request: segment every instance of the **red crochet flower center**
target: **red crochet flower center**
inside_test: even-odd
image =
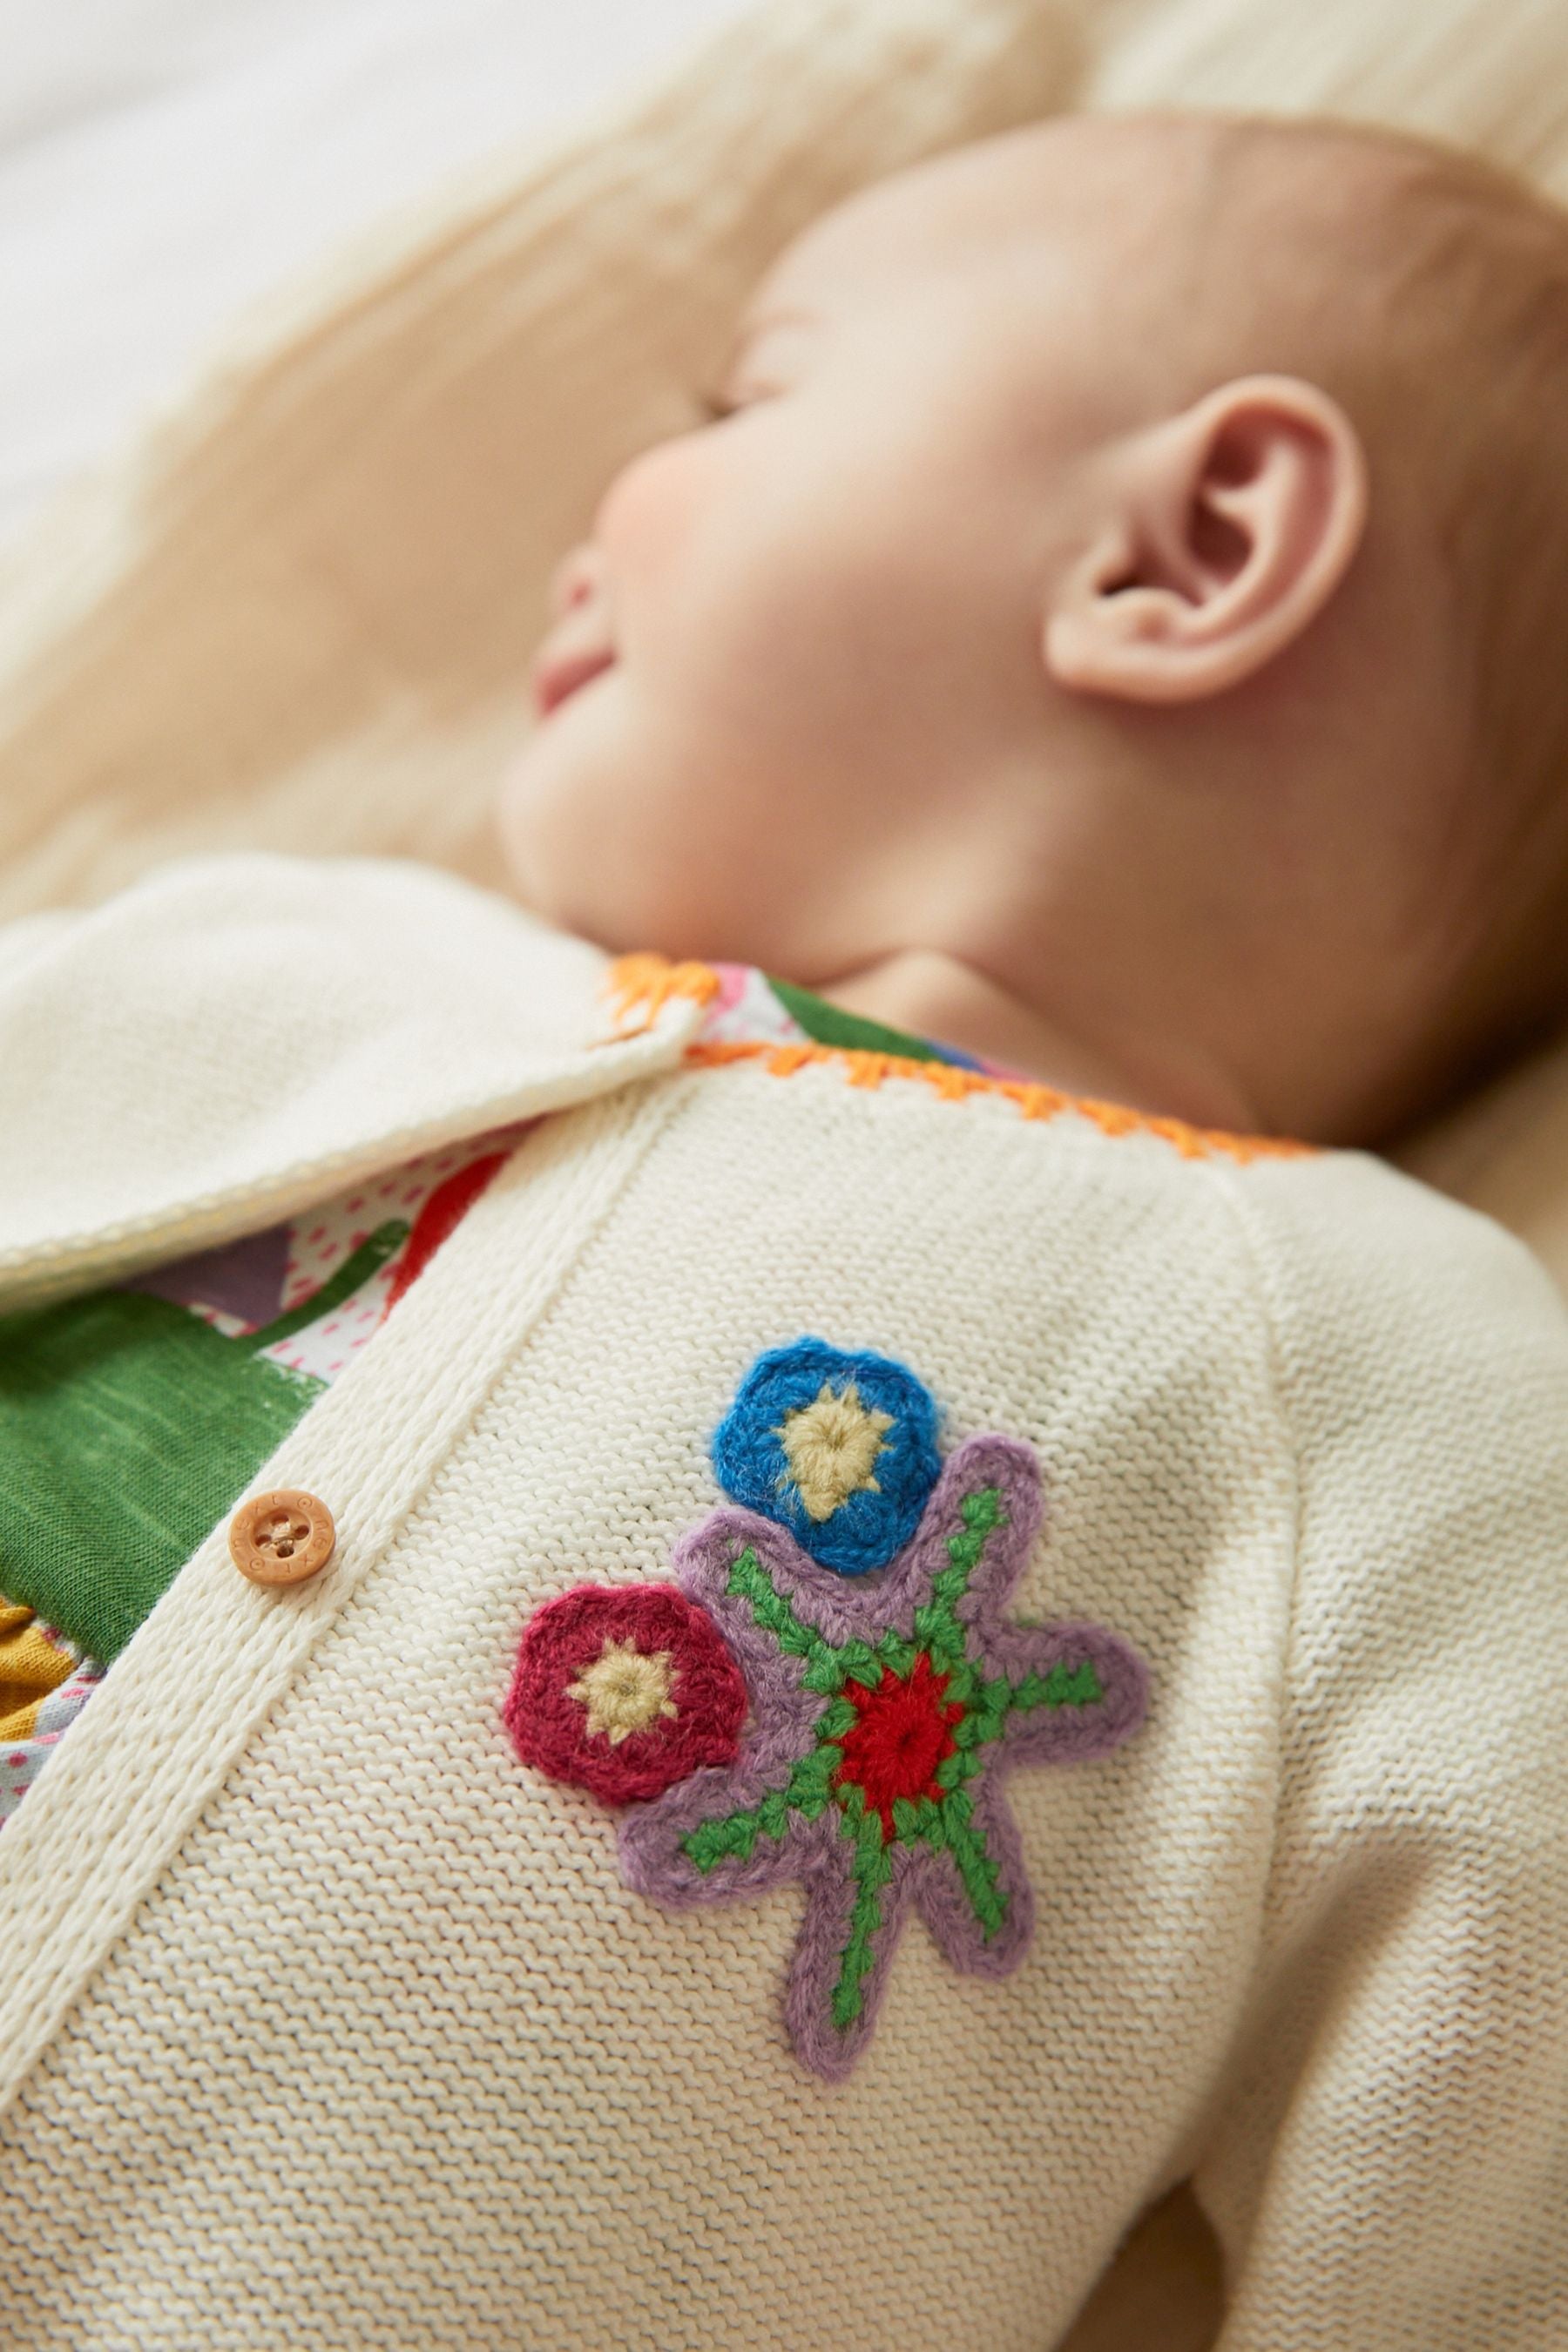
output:
[[[857,1709],[858,1720],[839,1742],[843,1759],[833,1778],[837,1785],[856,1785],[862,1790],[868,1810],[879,1814],[885,1841],[897,1834],[891,1808],[896,1801],[942,1800],[946,1792],[935,1778],[939,1766],[956,1750],[952,1727],[963,1717],[963,1705],[944,1702],[949,1675],[934,1674],[929,1653],[920,1653],[907,1681],[900,1678],[891,1666],[884,1666],[880,1685],[871,1689],[851,1679],[843,1691]]]
[[[618,1588],[576,1586],[541,1606],[524,1630],[502,1717],[521,1759],[553,1778],[584,1787],[608,1805],[646,1801],[701,1767],[732,1762],[746,1706],[746,1689],[739,1669],[710,1618],[673,1586],[635,1585]],[[668,1658],[674,1715],[659,1715],[617,1741],[591,1727],[588,1707],[572,1687],[604,1654],[607,1641]]]

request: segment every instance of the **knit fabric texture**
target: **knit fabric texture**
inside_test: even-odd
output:
[[[516,1263],[560,1275],[549,1173],[468,1269],[430,1268],[466,1353],[397,1318],[295,1430],[278,1471],[355,1498],[346,1565],[373,1555],[374,1603],[304,1649],[321,1602],[219,1615],[222,1561],[178,1581],[113,1670],[114,1760],[36,1795],[120,1897],[56,1914],[61,1839],[40,1882],[4,1866],[13,1962],[0,2063],[94,1988],[31,2087],[3,2179],[40,2218],[7,2293],[6,2336],[22,2347],[435,2345],[802,2346],[847,2334],[868,2351],[953,2336],[1044,2352],[1135,2200],[1191,2167],[1226,2242],[1227,2351],[1559,2352],[1563,1880],[1560,1685],[1563,1399],[1551,1323],[1495,1236],[1359,1163],[1254,1168],[1227,1244],[1205,1223],[1218,1171],[1152,1171],[1136,1139],[1082,1162],[1076,1117],[1026,1128],[1022,1161],[986,1104],[848,1089],[849,1064],[801,1058],[782,1082],[755,1048],[701,1072],[715,1098],[604,1237],[647,1250],[607,1294],[588,1233],[603,1158],[581,1124],[564,1358]],[[177,845],[247,837],[454,857],[491,872],[493,776],[515,726],[517,655],[555,556],[615,463],[669,428],[745,281],[827,203],[902,163],[1064,105],[1289,107],[1437,131],[1566,188],[1562,15],[1541,0],[1171,0],[1127,11],[1030,0],[806,0],[763,10],[637,119],[501,169],[324,280],[118,478],[13,597],[5,765],[11,904],[89,902]],[[605,1822],[485,1803],[487,1738],[523,1781],[496,1714],[521,1612],[577,1576],[667,1572],[668,1542],[712,1501],[687,1450],[759,1347],[793,1329],[891,1349],[938,1376],[960,1426],[1027,1434],[1051,1475],[1051,1553],[1078,1602],[1129,1626],[1157,1668],[1156,1716],[1102,1773],[1021,1775],[1013,1800],[1053,1930],[995,1997],[1040,1996],[1006,2041],[973,2031],[958,2076],[885,2031],[840,2094],[773,2078],[729,1988],[792,1894],[703,1920],[703,1984],[678,1937],[648,1997],[625,1966],[619,1884],[596,1871]],[[225,991],[247,969],[310,998],[324,1033],[389,937],[402,988],[426,934],[410,893],[352,958],[323,957],[289,880],[236,905],[212,1063],[187,1046],[195,989],[102,1028],[164,1118],[176,1082],[267,1151],[203,1188],[182,1116],[177,1201],[195,1222],[271,1221],[353,1181],[299,1172],[275,1114],[299,1061],[239,1054]],[[71,1119],[10,1032],[2,1219],[37,1166],[58,1260],[78,1265],[67,1199],[133,1224],[161,1203],[121,1184],[138,1107],[94,1076]],[[1561,1066],[1552,1090],[1494,1097],[1436,1166],[1568,1267]],[[376,1101],[373,1054],[298,1124],[312,1149],[407,1159],[453,1108],[428,1087]],[[538,1003],[468,936],[447,1002],[537,1035]],[[497,1059],[460,1048],[446,1007],[397,1031],[393,1073],[458,1060],[479,1093]],[[944,2015],[912,1935],[889,1997],[929,2037]],[[172,1756],[214,1829],[153,1833]],[[39,1100],[68,1151],[48,1168],[35,1155]],[[1128,2352],[1164,2339],[1165,2276]],[[1095,1950],[1075,1933],[1074,1893],[1093,1883]],[[910,1195],[947,1183],[964,1218]],[[379,2105],[358,2114],[373,2041]]]
[[[540,1119],[389,1315],[256,1474],[323,1496],[340,1532],[334,1564],[292,1594],[247,1585],[214,1530],[130,1640],[0,1840],[0,2189],[7,2208],[6,2342],[19,2352],[228,2352],[417,2344],[432,2352],[674,2352],[961,2342],[1026,2352],[1058,2342],[1142,2206],[1184,2178],[1224,2244],[1226,2352],[1555,2352],[1568,2335],[1568,2254],[1559,2195],[1568,2048],[1568,1778],[1561,1531],[1568,1521],[1568,1332],[1544,1276],[1500,1232],[1355,1154],[1242,1160],[979,1090],[948,1099],[920,1077],[856,1087],[836,1063],[682,1065],[696,1025],[673,998],[628,1045],[519,1045],[514,1088],[488,1019],[409,1075],[395,1138],[355,1012],[289,1095],[273,1060],[244,1114],[293,1167],[372,1144],[390,1172],[469,1091]],[[1147,1668],[1149,1707],[1135,1737],[1068,1769],[1010,1765],[1002,1785],[1036,1926],[1005,1974],[954,1967],[934,1871],[914,1852],[901,1931],[853,2070],[828,2083],[801,2063],[786,1989],[816,1896],[793,1866],[725,1901],[639,1893],[600,1799],[523,1765],[502,1716],[525,1629],[560,1594],[671,1586],[722,1631],[757,1714],[735,1753],[622,1809],[618,1830],[667,1822],[654,1877],[699,1869],[672,1811],[732,1774],[807,1674],[791,1631],[870,1650],[798,1739],[841,1701],[820,1824],[860,1797],[860,1836],[893,1861],[977,1706],[944,1643],[869,1615],[913,1553],[937,1585],[963,1561],[921,1541],[939,1523],[997,1609],[973,1621],[1000,1676],[1047,1686],[988,1756],[1095,1707],[1080,1654],[1009,1659],[1004,1639],[1098,1628]],[[797,1337],[906,1368],[941,1401],[942,1477],[905,1551],[857,1577],[816,1561],[780,1517],[726,1500],[710,1450],[752,1365]],[[221,919],[200,954],[194,912],[156,1023],[77,1100],[81,1063],[59,1047],[36,1070],[35,1127],[64,1088],[104,1172],[156,1055],[175,1099],[181,1037],[233,955]],[[606,1750],[670,1723],[679,1643],[603,1628],[569,1674]],[[879,1406],[861,1394],[837,1427],[847,1490],[880,1473]],[[142,1137],[133,1176],[171,1221],[211,1218]],[[132,1242],[108,1196],[72,1258],[130,1275]],[[464,971],[472,932],[459,916],[421,940],[422,966]],[[1001,1594],[1035,1464],[1048,1516]],[[279,1019],[270,974],[229,1045],[235,1087],[249,1069],[245,1024]],[[753,1862],[814,1825],[757,1820]],[[258,1160],[247,1212],[263,1230],[278,1176]],[[765,1576],[729,1593],[747,1549]],[[804,1462],[819,1502],[836,1473]]]

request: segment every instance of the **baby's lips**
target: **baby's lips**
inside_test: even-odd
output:
[[[582,688],[615,664],[615,650],[603,645],[552,646],[547,643],[534,661],[532,672],[532,690],[537,716],[542,719]]]
[[[551,583],[549,603],[554,623],[536,654],[532,670],[533,695],[538,717],[545,718],[563,702],[614,664],[616,654],[607,570],[602,551],[590,540],[573,549],[557,567]]]

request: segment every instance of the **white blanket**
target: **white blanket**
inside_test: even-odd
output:
[[[458,188],[495,154],[565,132],[745,6],[742,0],[74,0],[59,9],[0,0],[0,547],[14,543],[55,491],[109,456],[143,417],[178,398],[231,320],[345,242],[375,229],[386,213],[459,202]]]

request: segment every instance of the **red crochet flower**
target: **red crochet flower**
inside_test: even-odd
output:
[[[894,1803],[929,1800],[939,1804],[947,1792],[937,1778],[938,1768],[957,1751],[952,1727],[963,1719],[963,1705],[944,1702],[950,1675],[933,1672],[931,1655],[921,1651],[905,1679],[885,1664],[879,1685],[870,1688],[851,1678],[843,1688],[858,1719],[840,1737],[842,1761],[832,1778],[835,1787],[859,1787],[868,1811],[879,1816],[885,1842],[895,1837]]]
[[[525,1627],[502,1717],[521,1759],[557,1780],[583,1786],[606,1804],[622,1805],[654,1798],[702,1766],[732,1762],[747,1703],[742,1675],[709,1615],[672,1585],[577,1586],[542,1605]]]

